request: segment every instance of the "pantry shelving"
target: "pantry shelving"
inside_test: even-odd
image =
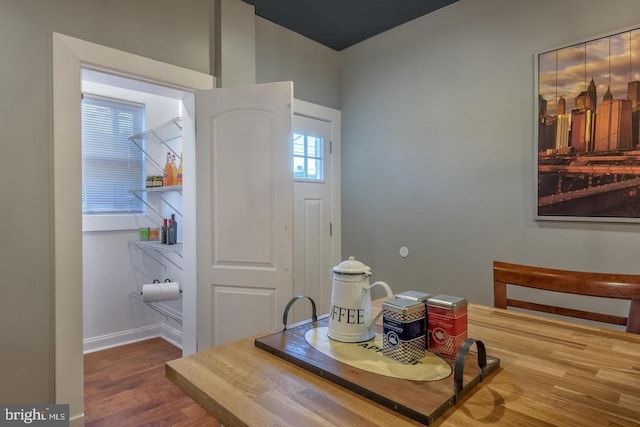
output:
[[[135,247],[144,253],[156,262],[166,270],[167,270],[167,262],[171,264],[180,271],[183,270],[182,265],[177,262],[172,256],[166,255],[171,253],[175,254],[180,258],[182,258],[182,244],[168,245],[159,242],[147,241],[130,241],[128,245]],[[148,252],[148,250],[153,250],[153,253]]]
[[[135,189],[130,191],[136,192],[140,192],[140,193],[144,192],[151,193],[159,193],[171,191],[176,191],[180,193],[182,193],[182,185],[175,185],[171,186],[155,187],[140,189]]]
[[[163,244],[157,241],[131,241],[130,243],[139,247],[151,249],[158,251],[167,252],[172,252],[177,254],[181,257],[183,245],[179,243],[171,245]]]
[[[143,203],[152,211],[161,218],[164,216],[151,204],[147,202],[146,198],[141,195],[147,193],[153,193],[158,195],[158,197],[178,215],[182,218],[182,214],[181,210],[174,206],[167,198],[163,197],[163,193],[174,191],[182,194],[182,185],[173,185],[175,186],[156,187],[141,189],[135,189],[130,191],[133,195]]]
[[[158,143],[165,147],[175,156],[179,158],[179,154],[170,143],[178,139],[182,138],[182,119],[177,117],[148,130],[131,136],[129,140],[137,146],[145,155],[147,159],[156,165],[160,171],[164,168],[147,151],[147,145],[154,142]]]
[[[164,166],[159,162],[164,156],[180,158],[182,150],[182,119],[177,117],[150,129],[128,138],[144,154],[146,175],[146,188],[132,189],[128,191],[146,205],[150,221],[157,224],[154,216],[160,217],[160,224],[149,228],[150,234],[157,236],[163,221],[172,216],[182,218],[182,185],[162,185]],[[183,269],[183,245],[179,243],[169,245],[157,240],[137,240],[128,242],[134,268],[138,275],[136,279],[137,287],[130,294],[164,316],[172,319],[178,323],[182,324],[181,301],[148,302],[143,299],[140,292],[140,283],[150,283],[156,279],[171,277],[173,281],[180,282]],[[178,229],[176,235],[181,236],[181,230]],[[179,228],[182,221],[176,221]],[[141,228],[141,235],[146,227]]]

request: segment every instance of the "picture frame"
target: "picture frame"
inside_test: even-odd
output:
[[[640,222],[640,25],[540,52],[535,54],[534,66],[535,84],[534,109],[535,123],[534,128],[535,220],[601,221],[606,222]]]

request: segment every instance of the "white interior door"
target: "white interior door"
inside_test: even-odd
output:
[[[331,289],[332,245],[332,185],[331,122],[295,114],[293,119],[294,193],[294,293],[304,295],[313,299],[317,306],[318,314],[328,313]],[[309,303],[300,302],[293,307],[293,321],[297,322],[311,318],[311,307]]]
[[[291,166],[291,132],[293,93],[292,81],[200,92],[196,96],[196,128],[197,196],[196,207],[198,222],[197,238],[198,304],[198,351],[207,348],[281,327],[283,308],[293,295],[292,275],[293,251],[293,182]]]

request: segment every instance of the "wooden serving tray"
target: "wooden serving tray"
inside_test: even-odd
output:
[[[469,339],[464,343],[456,359],[441,357],[451,365],[452,373],[447,378],[436,381],[414,381],[381,375],[356,368],[333,359],[312,347],[305,339],[306,332],[312,328],[327,326],[327,318],[300,325],[296,327],[255,339],[255,346],[271,353],[324,378],[426,425],[430,425],[449,408],[453,406],[485,377],[499,368],[499,359],[486,355],[484,346],[480,341]],[[477,349],[475,353],[468,351],[474,343]]]

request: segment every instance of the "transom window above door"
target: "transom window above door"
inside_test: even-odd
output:
[[[293,133],[293,172],[295,180],[322,181],[324,179],[323,138],[316,136],[297,133]]]

